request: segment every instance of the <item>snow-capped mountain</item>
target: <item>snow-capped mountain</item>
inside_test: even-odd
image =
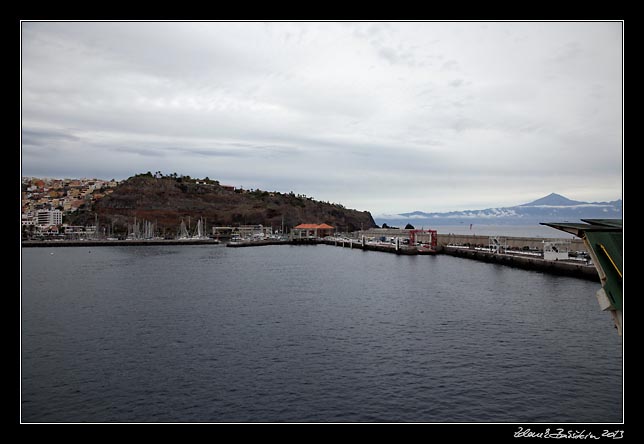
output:
[[[596,218],[622,218],[622,199],[609,202],[585,202],[575,201],[555,193],[551,193],[547,196],[528,203],[510,207],[490,208],[479,210],[468,210],[438,213],[432,213],[417,211],[392,215],[383,215],[375,217],[376,223],[380,224],[385,223],[391,226],[404,226],[408,223],[414,225],[452,225],[462,223],[493,224],[528,224],[533,225],[543,222],[563,221],[577,222],[581,219]]]

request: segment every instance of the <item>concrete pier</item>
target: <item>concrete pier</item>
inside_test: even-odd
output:
[[[593,265],[580,264],[571,262],[559,261],[547,261],[539,257],[522,256],[517,254],[501,254],[470,248],[463,248],[446,246],[441,248],[441,253],[453,256],[493,263],[524,269],[538,271],[546,273],[567,276],[580,278],[593,281],[600,281],[597,272]]]
[[[563,240],[568,241],[571,251],[587,251],[582,240],[576,237],[572,236],[564,238],[524,237],[500,235],[507,244],[507,248],[520,250],[525,248],[542,250],[544,241]],[[490,236],[486,235],[465,234],[437,233],[437,246],[457,245],[488,247]],[[411,229],[388,229],[376,228],[357,232],[358,238],[365,236],[368,238],[378,238],[383,236],[389,238],[396,237],[409,238]]]
[[[586,248],[582,240],[578,238],[570,239],[557,239],[534,237],[514,237],[502,236],[508,248],[517,250],[526,249],[533,249],[543,250],[543,243],[549,241],[564,241],[569,242],[570,251],[586,251]],[[438,234],[438,246],[445,246],[455,245],[468,246],[475,246],[488,247],[490,236],[454,234]]]
[[[413,247],[390,245],[383,245],[371,244],[359,241],[353,241],[329,240],[323,239],[318,242],[323,244],[353,249],[358,249],[366,251],[375,251],[391,253],[402,255],[436,254],[438,252],[432,251],[422,251],[417,248]]]

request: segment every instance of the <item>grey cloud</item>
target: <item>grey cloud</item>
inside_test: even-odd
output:
[[[419,46],[412,43],[403,43],[389,24],[385,23],[379,23],[377,24],[372,24],[365,29],[358,27],[353,31],[353,35],[361,39],[365,39],[372,47],[378,56],[393,65],[404,65],[412,67],[419,67],[426,66],[427,61],[416,56],[420,48]]]
[[[457,132],[462,132],[471,129],[480,128],[485,126],[481,121],[466,117],[459,117],[451,122],[451,128]]]
[[[247,158],[251,159],[258,156],[278,156],[297,153],[297,149],[292,147],[267,144],[260,144],[236,142],[210,142],[210,146],[202,146],[203,142],[195,145],[195,142],[188,141],[183,145],[168,145],[164,143],[153,145],[138,146],[134,144],[119,146],[106,145],[99,142],[98,146],[107,151],[111,151],[138,155],[138,156],[162,158],[176,155],[187,156],[191,156],[195,155],[208,158]]]
[[[108,151],[123,153],[134,154],[140,156],[159,158],[165,157],[166,155],[167,148],[162,149],[162,150],[157,147],[153,148],[145,148],[134,146],[110,146]]]
[[[200,148],[196,147],[170,148],[166,150],[171,150],[180,151],[186,154],[196,154],[207,157],[222,157],[245,158],[251,158],[269,156],[279,156],[287,154],[293,154],[296,150],[288,147],[271,145],[262,145],[234,143],[226,144],[222,143],[222,147],[212,147]],[[234,147],[232,148],[223,148],[225,147]]]
[[[556,62],[569,62],[580,56],[582,54],[582,50],[579,42],[574,41],[568,42],[562,46],[556,49],[554,55],[550,58]]]
[[[441,68],[444,70],[454,70],[458,68],[459,67],[459,63],[455,60],[451,59],[443,63]]]
[[[597,200],[612,200],[610,184],[621,180],[621,27],[602,23],[488,23],[485,29],[470,23],[58,23],[29,23],[22,29],[23,174],[128,177],[142,170],[179,170],[194,177],[207,175],[228,182],[243,180],[246,187],[284,188],[337,202],[352,201],[357,208],[387,212],[413,189],[437,191],[431,203],[437,207],[458,199],[456,188],[472,195],[484,189],[487,196],[507,190],[505,175],[510,171],[516,192],[521,192],[521,170],[530,178],[530,193],[547,177],[547,193],[572,184],[597,191]],[[416,208],[392,208],[401,211],[424,209],[421,191],[405,204]],[[607,176],[600,187],[588,178],[600,170]]]
[[[62,142],[79,142],[81,138],[69,132],[65,132],[61,130],[55,130],[39,128],[23,128],[21,133],[22,135],[22,141],[23,145],[37,146],[48,145],[56,145]]]
[[[398,63],[399,61],[399,57],[396,53],[392,48],[382,47],[381,46],[378,50],[378,54],[382,57],[384,58],[391,63]]]
[[[402,64],[407,65],[413,67],[419,66],[423,66],[425,64],[423,62],[416,60],[412,52],[401,49],[396,49],[382,45],[376,45],[377,47],[378,55],[386,60],[392,64]]]

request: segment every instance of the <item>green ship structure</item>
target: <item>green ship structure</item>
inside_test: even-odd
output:
[[[542,224],[572,234],[582,239],[598,273],[602,287],[597,291],[596,296],[601,309],[605,311],[610,311],[619,335],[622,336],[623,321],[623,219],[581,219],[582,223],[540,223]]]

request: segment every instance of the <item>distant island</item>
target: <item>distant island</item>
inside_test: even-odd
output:
[[[31,220],[32,232],[45,227],[39,226],[37,213],[59,213],[63,218],[50,217],[52,227],[46,228],[58,230],[63,225],[79,227],[94,226],[97,231],[116,237],[125,236],[132,230],[133,224],[150,224],[158,237],[176,237],[181,224],[196,227],[198,219],[202,221],[209,233],[212,227],[222,226],[259,225],[272,228],[276,231],[287,230],[302,223],[323,223],[333,226],[339,231],[353,231],[377,226],[369,212],[345,208],[342,204],[318,201],[307,195],[255,189],[245,189],[220,183],[210,178],[199,179],[174,173],[169,175],[149,172],[135,175],[121,182],[109,181],[109,193],[102,188],[103,181],[91,181],[91,186],[85,185],[80,191],[72,185],[79,185],[80,181],[60,180],[50,181],[49,185],[42,180],[23,181],[23,233],[26,221]],[[75,196],[74,204],[65,210],[68,192]]]
[[[408,224],[429,226],[467,224],[509,225],[535,225],[541,222],[556,221],[564,221],[575,222],[585,218],[622,218],[622,199],[608,202],[588,202],[574,201],[556,193],[552,193],[544,197],[528,203],[510,207],[489,208],[481,210],[467,210],[448,212],[426,212],[418,211],[389,215],[381,215],[375,218],[379,226],[384,223],[390,226],[404,226]]]

